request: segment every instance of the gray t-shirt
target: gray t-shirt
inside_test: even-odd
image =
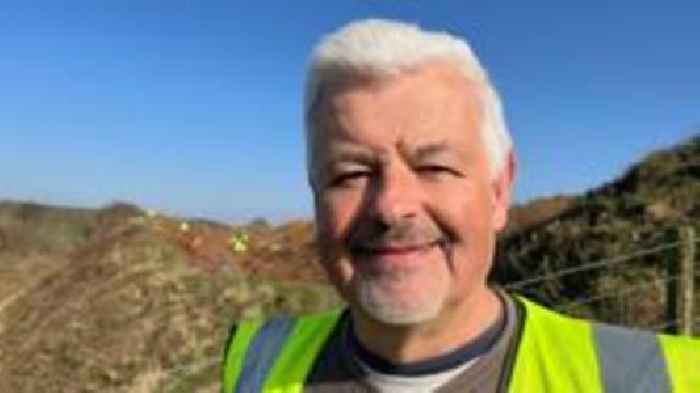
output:
[[[411,392],[466,393],[496,393],[503,389],[507,359],[507,353],[511,351],[514,333],[518,330],[520,322],[513,299],[502,291],[496,290],[504,304],[504,319],[496,337],[489,343],[489,348],[476,356],[452,367],[418,375],[399,375],[378,370],[360,359],[351,338],[349,315],[344,315],[333,335],[329,338],[305,384],[305,393],[356,392],[386,393],[398,391],[407,392],[409,386]]]

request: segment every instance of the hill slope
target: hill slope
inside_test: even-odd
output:
[[[587,263],[614,259],[661,247],[667,249],[630,259],[607,268],[593,270],[541,282],[522,288],[528,294],[550,304],[559,304],[591,297],[607,297],[587,309],[579,310],[584,315],[595,315],[605,320],[650,326],[664,322],[664,304],[668,296],[663,281],[667,279],[668,264],[677,262],[684,247],[671,247],[674,242],[683,241],[682,232],[691,227],[700,230],[700,136],[672,148],[655,152],[631,168],[622,177],[573,199],[568,207],[552,218],[523,230],[509,233],[500,241],[496,266],[492,273],[493,280],[503,283],[510,283],[567,269],[575,269]],[[645,283],[659,283],[637,293],[627,293],[623,300],[628,301],[626,313],[633,318],[626,320],[612,314],[619,313],[620,289],[636,285],[643,288]]]
[[[0,206],[0,229],[4,240],[0,258],[0,392],[58,391],[63,392],[144,391],[191,392],[196,386],[198,391],[218,391],[218,363],[227,333],[233,321],[243,317],[256,317],[283,312],[292,314],[325,309],[340,303],[335,293],[327,285],[283,279],[284,270],[270,272],[262,263],[257,276],[243,270],[257,255],[234,255],[220,238],[234,229],[219,224],[191,221],[187,232],[179,230],[180,221],[165,217],[148,218],[136,207],[120,205],[94,211],[58,208],[6,202]],[[257,253],[265,251],[264,243],[254,247]],[[180,370],[176,367],[189,365],[193,368]],[[194,246],[193,241],[207,237]],[[302,273],[290,277],[304,277]]]

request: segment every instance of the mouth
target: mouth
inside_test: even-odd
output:
[[[400,260],[418,257],[424,254],[443,243],[442,240],[431,241],[431,242],[407,245],[391,244],[374,247],[358,247],[351,249],[351,253],[359,257],[382,260],[380,261],[394,261],[399,262]]]
[[[378,269],[382,270],[403,267],[401,268],[417,267],[425,264],[427,255],[436,248],[441,246],[442,241],[438,240],[427,243],[411,244],[391,244],[374,247],[358,247],[351,250],[351,253],[355,255],[364,264],[371,269]]]
[[[397,246],[381,247],[374,249],[368,251],[378,255],[401,255],[413,253],[425,250],[432,247],[438,243],[433,242],[428,244],[405,246]]]

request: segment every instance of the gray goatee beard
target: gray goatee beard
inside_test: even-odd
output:
[[[409,297],[404,293],[396,293],[392,287],[405,285],[412,280],[421,279],[416,275],[425,275],[425,272],[417,271],[410,272],[397,272],[387,273],[379,276],[363,277],[361,272],[353,286],[355,298],[362,310],[372,318],[383,323],[393,325],[407,325],[423,323],[436,318],[442,309],[444,304],[447,299],[449,287],[448,283],[449,277],[445,274],[435,274],[428,282],[427,287],[421,287]]]

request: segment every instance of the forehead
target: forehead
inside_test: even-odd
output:
[[[454,66],[443,63],[433,63],[393,76],[371,81],[361,80],[357,83],[347,83],[332,87],[326,92],[317,109],[315,119],[319,135],[316,134],[314,150],[334,150],[339,146],[351,144],[380,149],[400,144],[407,147],[441,141],[456,149],[479,145],[480,136],[478,132],[481,115],[479,95],[481,87],[475,82],[469,81]]]

